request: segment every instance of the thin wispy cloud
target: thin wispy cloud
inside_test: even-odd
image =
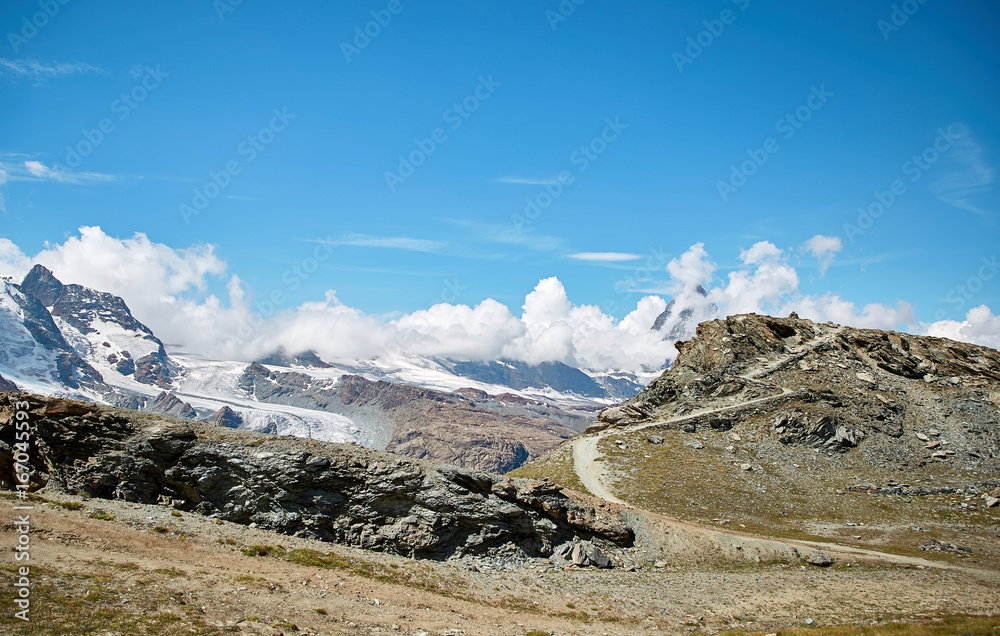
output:
[[[351,234],[338,239],[317,241],[319,242],[332,245],[379,248],[431,253],[438,253],[447,247],[447,243],[437,241],[404,237],[385,237],[362,234]]]
[[[495,224],[485,223],[463,219],[443,219],[443,221],[454,225],[472,230],[480,240],[507,245],[513,245],[540,252],[556,252],[565,251],[565,240],[561,237],[549,235],[544,235],[533,232],[531,228],[523,228],[519,230],[512,224]]]
[[[64,170],[58,167],[49,167],[36,160],[30,160],[23,163],[27,175],[20,176],[20,180],[31,180],[52,181],[77,185],[90,183],[107,182],[112,182],[120,180],[119,176],[93,172],[72,172]]]
[[[942,201],[955,207],[979,214],[987,214],[979,205],[981,198],[991,192],[997,171],[985,161],[985,148],[973,138],[968,127],[963,124],[953,124],[948,128],[959,131],[956,140],[945,154],[946,162],[942,165],[937,178],[930,186],[930,191]]]
[[[606,262],[615,262],[639,260],[641,256],[636,254],[616,252],[579,252],[581,253],[569,254],[570,258],[583,261]]]
[[[43,63],[33,60],[19,60],[0,58],[0,76],[15,79],[26,79],[34,81],[39,81],[65,75],[94,73],[101,74],[108,74],[104,69],[85,63],[78,62],[74,63],[65,63],[55,62]]]
[[[522,185],[552,185],[558,183],[558,179],[556,177],[544,178],[533,178],[509,176],[496,179],[495,182],[500,183]]]

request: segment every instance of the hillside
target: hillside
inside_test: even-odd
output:
[[[750,314],[702,323],[694,339],[678,344],[680,354],[673,366],[637,396],[601,413],[587,435],[577,437],[513,473],[522,476],[551,475],[569,485],[602,497],[677,518],[775,536],[827,540],[914,555],[943,549],[953,557],[1000,566],[1000,550],[996,541],[1000,512],[1000,354],[992,349],[940,339],[815,323],[795,317],[775,318]]]

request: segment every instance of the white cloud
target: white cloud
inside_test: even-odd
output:
[[[352,234],[336,240],[324,241],[326,243],[334,245],[383,248],[432,253],[437,252],[446,247],[446,243],[436,241],[403,237],[383,237],[359,234]]]
[[[831,293],[818,296],[800,294],[798,273],[788,262],[785,252],[769,242],[762,241],[741,252],[741,266],[729,273],[725,284],[709,286],[716,267],[701,243],[694,245],[680,257],[671,261],[667,268],[671,278],[670,288],[674,291],[675,309],[671,323],[665,326],[666,332],[677,322],[680,311],[689,310],[693,316],[692,324],[739,313],[782,315],[795,311],[802,317],[821,322],[831,321],[841,324],[868,328],[897,329],[915,326],[912,307],[901,300],[894,306],[873,303],[859,309],[851,302]],[[704,286],[704,294],[697,291],[697,286]]]
[[[332,290],[324,298],[264,317],[238,276],[231,274],[210,244],[178,250],[153,242],[141,233],[125,240],[108,236],[98,227],[82,227],[79,234],[28,259],[13,243],[0,239],[0,270],[23,276],[32,262],[44,264],[66,283],[77,283],[123,296],[136,318],[149,325],[162,340],[214,358],[250,360],[282,346],[291,351],[314,349],[325,359],[369,358],[394,352],[477,360],[506,357],[533,362],[556,360],[586,368],[658,369],[675,353],[672,346],[649,328],[666,303],[656,296],[640,299],[634,311],[619,322],[592,306],[578,306],[571,303],[558,279],[543,279],[525,299],[521,316],[514,316],[506,306],[490,298],[475,306],[440,304],[386,322],[341,303]],[[226,299],[205,293],[212,278],[228,280]]]
[[[31,266],[31,260],[23,253],[19,247],[7,238],[0,238],[0,276],[12,276],[19,281],[29,270]]]
[[[496,179],[496,182],[508,184],[527,185],[553,185],[559,182],[558,178],[554,177],[546,178],[530,178],[512,177],[503,177]]]
[[[1000,350],[1000,315],[994,315],[989,307],[984,304],[969,310],[964,321],[945,320],[929,324],[926,330],[926,335],[941,337],[990,347],[994,349]]]
[[[323,299],[264,316],[251,293],[209,244],[179,249],[152,242],[143,233],[124,240],[109,236],[98,227],[81,227],[78,234],[29,258],[9,239],[0,239],[0,274],[22,276],[34,262],[47,266],[65,283],[77,283],[123,296],[137,318],[150,326],[163,341],[215,358],[250,360],[282,347],[290,351],[315,350],[325,359],[364,359],[399,352],[467,360],[509,358],[535,363],[554,360],[585,369],[655,370],[677,355],[673,345],[649,327],[668,304],[660,296],[645,296],[627,316],[619,321],[594,306],[573,304],[558,278],[545,278],[526,296],[519,315],[490,298],[474,306],[441,303],[388,321],[343,304],[331,289]],[[916,328],[912,308],[901,300],[893,306],[872,303],[861,308],[835,294],[803,295],[798,290],[798,277],[784,250],[763,241],[742,252],[741,265],[722,281],[713,278],[716,267],[700,242],[668,264],[677,315],[691,309],[695,322],[745,312],[785,315],[792,311],[812,320],[883,329]],[[984,306],[971,311],[964,322],[944,321],[928,326],[926,332],[997,347],[1000,343],[1000,319]],[[207,292],[212,279],[228,281],[223,299]]]
[[[63,63],[57,62],[43,63],[33,60],[13,60],[5,58],[0,58],[0,75],[21,79],[30,79],[38,81],[62,75],[93,73],[106,74],[106,70],[84,63]]]
[[[111,182],[119,180],[118,176],[92,172],[70,172],[58,166],[49,167],[36,160],[28,160],[23,162],[24,167],[30,179],[54,181],[62,183],[79,184],[98,182]]]
[[[816,235],[803,244],[803,250],[808,254],[816,258],[819,262],[820,276],[824,275],[833,261],[836,254],[843,248],[841,238],[834,236]]]
[[[636,254],[616,252],[582,252],[569,255],[572,259],[587,261],[610,262],[631,261],[640,259],[642,257]]]
[[[974,139],[968,127],[960,123],[949,125],[949,129],[956,137],[951,147],[945,152],[941,167],[937,172],[937,177],[930,187],[930,191],[947,204],[979,214],[985,213],[979,206],[980,199],[991,191],[991,186],[996,176],[996,171],[985,161],[985,148]]]

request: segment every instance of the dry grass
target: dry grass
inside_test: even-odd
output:
[[[923,622],[904,622],[873,625],[858,625],[827,627],[808,627],[772,630],[766,632],[738,630],[721,632],[720,636],[756,636],[767,633],[776,633],[780,636],[951,636],[982,636],[1000,634],[1000,617],[980,617],[956,616],[942,619]]]

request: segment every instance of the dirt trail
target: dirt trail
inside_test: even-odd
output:
[[[989,575],[986,571],[941,564],[924,559],[902,556],[866,549],[825,542],[767,539],[733,531],[729,531],[686,522],[638,509],[614,495],[604,482],[604,469],[597,461],[602,455],[598,446],[601,439],[609,433],[630,433],[740,408],[783,398],[795,392],[787,387],[780,387],[782,393],[719,407],[700,409],[689,413],[647,423],[617,428],[611,428],[595,433],[578,436],[571,441],[575,473],[590,493],[600,499],[618,505],[655,521],[658,525],[684,531],[696,542],[706,540],[723,545],[729,544],[734,540],[746,542],[763,541],[758,550],[780,552],[785,547],[807,552],[821,550],[842,558],[874,559],[895,564],[919,567],[939,567],[977,574]],[[743,374],[741,378],[751,381],[769,374],[796,359],[802,358],[809,352],[832,341],[843,328],[838,329],[792,350],[787,354]]]

